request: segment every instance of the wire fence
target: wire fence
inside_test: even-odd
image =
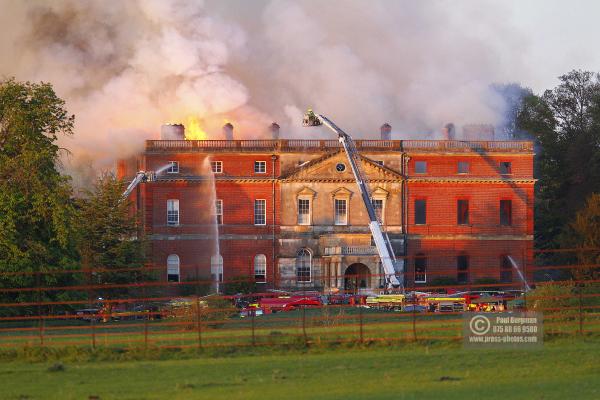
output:
[[[581,258],[582,249],[538,251],[531,265],[523,265],[523,276],[530,281],[525,285],[514,273],[507,282],[474,280],[467,277],[463,283],[436,284],[435,277],[446,277],[457,270],[428,264],[427,278],[430,283],[420,283],[409,273],[404,291],[393,290],[387,293],[377,285],[384,277],[374,274],[345,274],[338,288],[328,287],[332,276],[313,276],[312,281],[324,283],[318,290],[310,289],[303,281],[282,289],[275,281],[267,291],[252,278],[240,278],[218,282],[198,276],[186,282],[168,282],[163,276],[164,268],[149,265],[142,268],[88,269],[65,271],[21,271],[0,273],[0,350],[39,346],[50,347],[83,346],[116,348],[163,348],[315,345],[351,342],[412,342],[430,340],[461,341],[463,314],[471,312],[538,311],[544,314],[544,331],[546,336],[597,336],[600,330],[600,280],[596,277],[600,265],[593,262],[595,257]],[[589,254],[599,255],[599,249],[588,249]],[[415,260],[407,259],[408,271]],[[477,270],[470,270],[474,277]]]

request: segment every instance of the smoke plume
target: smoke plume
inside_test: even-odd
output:
[[[141,147],[144,139],[157,138],[162,122],[185,122],[190,117],[196,118],[210,137],[219,137],[221,125],[230,120],[238,137],[255,138],[266,137],[268,125],[275,120],[281,125],[281,137],[326,136],[326,132],[300,130],[301,114],[308,106],[327,115],[357,137],[375,137],[382,122],[390,122],[394,129],[393,137],[434,137],[446,123],[499,123],[506,107],[501,96],[489,87],[492,82],[505,82],[525,67],[507,54],[526,50],[524,42],[507,23],[509,11],[499,3],[463,2],[459,9],[451,2],[383,1],[224,1],[136,0],[125,1],[59,0],[37,1],[0,0],[2,35],[0,39],[0,76],[15,76],[19,79],[51,82],[76,116],[76,136],[61,143],[72,151],[74,159],[93,160],[101,168]]]

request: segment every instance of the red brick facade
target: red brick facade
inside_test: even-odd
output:
[[[298,247],[306,247],[312,255],[315,268],[310,286],[316,288],[327,287],[322,276],[330,273],[331,251],[316,242],[331,242],[336,235],[351,243],[368,234],[367,226],[335,226],[335,230],[322,226],[307,227],[290,225],[290,217],[282,226],[282,213],[296,213],[294,200],[282,208],[282,196],[289,198],[291,186],[315,191],[315,202],[328,198],[317,185],[335,185],[336,179],[344,190],[355,191],[355,185],[347,179],[326,177],[311,179],[312,170],[308,169],[308,177],[291,181],[289,177],[306,168],[316,168],[327,159],[324,155],[340,151],[337,142],[312,140],[182,141],[148,141],[145,152],[134,162],[119,163],[118,174],[125,178],[133,176],[136,169],[154,171],[171,161],[179,162],[179,172],[160,174],[155,181],[142,184],[132,196],[135,205],[141,209],[145,228],[151,242],[153,263],[165,266],[165,280],[169,255],[177,255],[180,263],[180,280],[200,278],[209,279],[211,275],[211,255],[216,253],[213,199],[222,199],[222,223],[219,227],[219,252],[223,258],[223,280],[240,276],[255,277],[255,256],[264,254],[266,261],[266,287],[290,286],[290,281],[283,285],[284,265],[293,265],[293,258]],[[417,285],[434,283],[437,277],[475,283],[481,279],[509,281],[505,257],[510,255],[525,271],[531,262],[533,237],[533,204],[534,188],[532,143],[526,142],[388,141],[356,141],[360,153],[374,165],[380,160],[385,160],[385,177],[370,177],[376,182],[396,182],[400,188],[398,196],[392,194],[385,208],[386,218],[396,216],[398,221],[389,231],[402,236],[403,249],[397,250],[398,256],[405,258],[406,286],[414,285],[415,256],[426,260],[425,276],[420,273]],[[167,200],[179,200],[178,224],[167,224]],[[264,224],[255,224],[255,200],[265,201]],[[213,162],[220,161],[222,170],[214,174],[214,198],[207,159]],[[416,200],[425,208],[425,223],[416,223]],[[363,215],[359,206],[353,203],[351,213]],[[339,260],[342,275],[350,261]],[[308,235],[314,239],[311,245],[298,245],[300,239],[311,244]],[[458,200],[463,207],[461,220],[458,215]],[[256,161],[262,164],[255,173]],[[501,221],[501,200],[504,208]],[[348,239],[352,234],[358,239]]]

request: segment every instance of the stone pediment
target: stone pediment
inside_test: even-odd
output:
[[[315,191],[310,188],[305,186],[301,190],[296,193],[297,197],[313,197],[316,195],[316,191]]]
[[[343,181],[354,182],[355,179],[345,153],[341,151],[326,154],[303,165],[297,167],[288,173],[281,176],[281,180],[292,181],[307,181],[314,182],[318,181],[329,182]],[[402,175],[395,171],[385,167],[365,157],[360,156],[361,167],[366,176],[369,181],[397,181],[403,179]]]
[[[331,192],[331,196],[335,198],[336,197],[351,197],[353,192],[348,189],[344,187],[341,187]]]

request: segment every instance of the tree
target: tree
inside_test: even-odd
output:
[[[85,268],[95,270],[90,278],[94,284],[128,284],[137,282],[145,277],[138,271],[119,271],[123,269],[130,269],[141,268],[145,262],[145,244],[143,238],[138,236],[141,232],[138,222],[137,216],[131,213],[130,201],[121,199],[125,184],[110,173],[105,173],[99,177],[92,190],[86,192],[85,198],[79,200],[80,212],[80,237],[78,247],[82,258],[82,262]],[[118,288],[98,291],[99,295],[105,297],[117,297],[127,292],[126,288]]]
[[[62,286],[75,278],[70,274],[40,274],[46,272],[76,268],[78,256],[74,245],[75,232],[73,223],[76,213],[71,197],[72,191],[69,178],[60,174],[57,169],[60,147],[56,144],[59,135],[72,135],[74,116],[68,114],[63,100],[57,97],[51,85],[46,83],[24,83],[9,79],[0,82],[0,275],[0,287],[33,287],[37,285]],[[25,292],[1,293],[3,301],[16,302],[32,300],[33,293]],[[60,292],[44,292],[40,300],[61,298]]]
[[[595,193],[588,197],[585,207],[576,214],[574,221],[570,224],[571,234],[569,236],[572,241],[573,245],[579,249],[578,254],[579,261],[583,267],[574,271],[574,276],[579,280],[597,280],[600,275],[600,269],[598,266],[600,263],[600,251],[591,249],[600,249],[600,194]]]
[[[596,73],[574,70],[560,77],[560,84],[554,89],[545,91],[542,96],[530,95],[524,99],[517,117],[518,128],[529,132],[535,136],[538,145],[536,149],[536,176],[539,180],[536,189],[535,239],[537,248],[554,248],[564,244],[564,233],[576,211],[582,207],[586,197],[600,188],[600,76]]]

